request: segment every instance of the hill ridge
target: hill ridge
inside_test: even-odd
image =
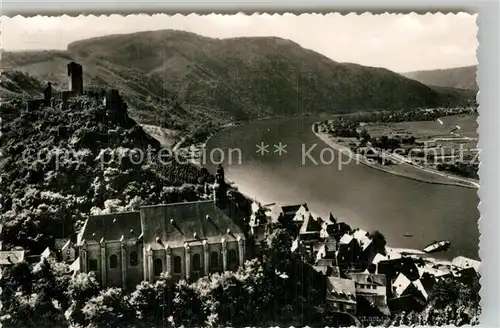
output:
[[[64,68],[67,61],[73,60],[82,63],[85,72],[84,85],[118,89],[129,105],[131,113],[139,122],[187,132],[193,135],[201,135],[217,126],[237,121],[245,121],[257,118],[320,113],[344,113],[362,110],[395,110],[407,108],[465,105],[472,95],[462,91],[430,87],[384,68],[368,67],[353,63],[340,63],[292,41],[277,37],[210,38],[189,32],[174,30],[157,30],[107,36],[77,41],[70,44],[67,51],[16,54],[8,53],[3,56],[2,64],[31,74],[44,81],[53,81],[56,88],[65,85],[67,78]]]
[[[470,65],[464,66],[442,69],[422,70],[399,73],[404,76],[418,81],[427,85],[443,87],[449,87],[459,89],[478,91],[479,89],[477,83],[477,65]]]

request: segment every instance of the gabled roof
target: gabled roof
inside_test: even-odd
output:
[[[353,237],[353,236],[348,234],[344,234],[340,240],[339,244],[350,244],[354,238]]]
[[[379,253],[377,253],[373,259],[372,262],[372,264],[377,264],[381,261],[385,261],[389,259],[385,256]]]
[[[47,258],[53,255],[53,254],[52,250],[48,247],[41,253],[40,258],[45,259],[43,258]]]
[[[25,254],[25,250],[19,250],[15,251],[0,251],[0,265],[10,265],[20,263],[24,261]]]
[[[415,280],[417,281],[413,281],[412,285],[413,284],[422,294],[426,300],[427,300],[429,296],[421,281],[420,280]]]
[[[331,276],[338,277],[340,273],[339,269],[337,266],[325,265],[313,265],[312,268],[317,272],[325,276]]]
[[[77,243],[79,244],[84,240],[98,242],[102,239],[109,241],[119,241],[123,235],[124,239],[137,238],[141,235],[141,230],[140,211],[134,211],[132,212],[125,212],[108,214],[91,216],[88,218],[78,237]]]
[[[330,212],[329,216],[328,221],[330,224],[336,224],[337,222],[337,221],[333,216],[331,212]]]
[[[476,270],[476,272],[479,272],[479,269],[481,262],[462,256],[457,256],[459,257],[455,257],[452,261],[452,265],[458,267],[462,269],[472,268]]]
[[[193,242],[205,240],[210,243],[213,242],[220,242],[222,237],[228,241],[244,238],[244,233],[241,227],[234,221],[232,217],[234,213],[227,213],[216,206],[212,199],[207,201],[187,202],[182,203],[148,206],[140,208],[141,218],[141,223],[143,230],[145,242],[149,242],[156,241],[158,237],[163,243],[167,243],[172,247],[185,244],[183,242]]]
[[[355,288],[355,284],[353,280],[340,278],[336,277],[327,277],[327,286],[329,294],[334,297],[339,297],[347,299],[355,300],[356,294]]]
[[[353,234],[353,237],[359,241],[367,237],[367,232],[361,229],[357,229]]]
[[[282,212],[286,215],[298,214],[297,213],[298,210],[299,212],[299,209],[303,208],[305,209],[303,204],[298,204],[300,205],[282,205],[281,208]]]
[[[404,274],[400,273],[392,285],[396,290],[395,292],[397,296],[401,296],[411,283],[411,282]]]
[[[300,234],[312,233],[316,233],[320,232],[321,228],[321,224],[316,220],[315,220],[311,214],[307,215],[305,215],[305,218],[299,231]]]

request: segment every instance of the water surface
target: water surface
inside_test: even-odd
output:
[[[326,117],[309,117],[258,121],[223,131],[207,143],[207,154],[217,148],[224,153],[224,165],[227,178],[235,183],[242,192],[255,197],[261,202],[300,203],[307,202],[311,210],[321,216],[326,216],[330,213],[351,225],[368,231],[379,230],[385,235],[389,245],[397,247],[421,249],[434,240],[447,239],[453,244],[449,251],[435,256],[449,259],[460,254],[478,260],[478,249],[479,235],[477,223],[479,216],[477,190],[456,186],[431,184],[389,174],[354,162],[339,166],[339,155],[344,163],[349,161],[346,155],[341,155],[317,138],[311,131],[311,124]],[[257,147],[262,141],[270,152],[263,155],[256,153]],[[287,153],[280,155],[274,152],[279,142],[285,145]],[[302,154],[314,145],[318,145],[310,154],[317,164]],[[229,149],[241,149],[241,164],[234,150],[229,160]],[[329,165],[331,152],[335,155],[334,161]],[[405,232],[413,234],[412,238],[404,237]],[[206,165],[211,170],[215,170],[215,165]],[[323,150],[323,165],[320,156]]]

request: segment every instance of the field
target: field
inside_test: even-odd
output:
[[[478,135],[477,130],[478,126],[476,120],[478,115],[457,115],[440,118],[441,124],[438,120],[434,121],[411,122],[368,124],[363,126],[372,137],[379,137],[383,135],[390,137],[394,137],[398,136],[403,137],[415,137],[418,146],[409,148],[420,148],[435,156],[435,161],[423,163],[423,159],[411,158],[416,162],[424,164],[429,167],[433,168],[437,163],[448,162],[452,162],[458,159],[465,162],[473,160],[477,152]]]
[[[477,115],[456,115],[441,118],[442,124],[437,121],[402,122],[398,123],[386,123],[368,124],[363,127],[369,132],[371,136],[376,137],[383,135],[392,136],[400,135],[405,136],[413,135],[417,139],[423,140],[444,137],[454,137],[450,132],[452,130],[458,125],[461,129],[456,131],[460,136],[477,139]]]
[[[477,115],[466,114],[444,117],[434,121],[414,121],[395,123],[361,123],[358,131],[365,128],[372,139],[384,136],[404,139],[414,136],[415,143],[401,143],[401,147],[393,152],[383,151],[379,153],[393,165],[384,165],[360,155],[368,148],[359,147],[359,138],[336,137],[319,134],[322,139],[336,149],[347,151],[351,150],[358,154],[352,153],[360,162],[374,168],[393,174],[431,183],[450,184],[477,188],[479,184],[477,179],[466,177],[447,171],[442,171],[443,165],[450,165],[454,166],[471,163],[476,165],[478,161],[477,139]]]

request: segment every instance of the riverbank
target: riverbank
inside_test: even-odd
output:
[[[345,155],[356,162],[384,172],[402,177],[433,184],[451,185],[468,188],[479,189],[479,184],[463,178],[457,177],[438,171],[422,167],[413,163],[401,162],[401,159],[396,157],[392,158],[390,154],[385,155],[397,163],[398,164],[389,165],[385,166],[378,163],[369,161],[364,155],[354,153],[348,148],[335,142],[334,138],[325,133],[315,132],[313,128],[311,127],[312,132],[320,139],[332,148]]]

